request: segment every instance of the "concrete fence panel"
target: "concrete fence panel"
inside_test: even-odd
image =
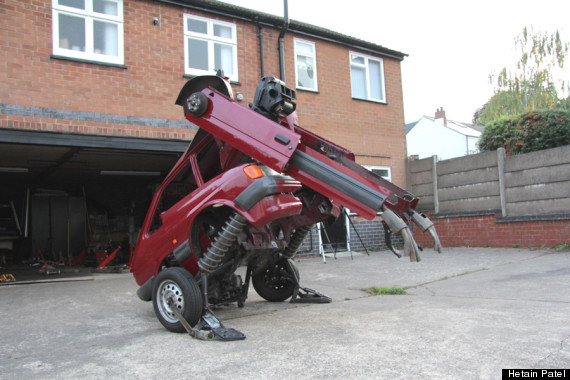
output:
[[[438,181],[438,186],[440,189],[449,187],[469,185],[484,182],[498,181],[498,168],[496,167],[487,167],[479,169],[469,170],[443,175],[442,176],[438,169],[439,176]]]
[[[496,210],[501,208],[498,168],[496,152],[488,152],[480,154],[468,156],[437,162],[438,185],[437,192],[440,207],[438,212],[445,213],[470,212]]]
[[[563,199],[570,198],[570,181],[563,181],[565,182],[547,183],[541,183],[530,185],[508,188],[507,189],[507,194],[508,204],[520,202],[530,202],[538,200],[551,200],[555,202]]]
[[[427,171],[425,171],[414,173],[412,177],[411,184],[413,186],[431,185],[433,183],[432,174],[432,170],[431,168]]]
[[[500,206],[500,200],[499,196],[490,196],[492,197],[468,198],[470,199],[452,200],[448,201],[440,200],[440,213],[472,213],[478,211],[484,211],[496,209]]]
[[[508,215],[509,217],[524,216],[534,216],[563,215],[568,215],[570,208],[570,198],[566,198],[555,201],[551,200],[537,200],[530,202],[515,202],[507,204]]]
[[[420,197],[420,200],[417,207],[416,208],[417,211],[421,211],[422,212],[427,211],[434,210],[434,196],[432,195],[430,196],[424,196]]]
[[[481,168],[496,167],[497,165],[497,157],[496,152],[487,152],[473,155],[472,155],[441,161],[437,163],[437,171],[439,175],[453,174]]]
[[[565,163],[570,163],[570,145],[544,150],[508,157],[506,158],[505,167],[505,172],[511,172],[522,171],[534,168],[540,168],[559,165]]]
[[[427,195],[425,199],[421,199],[422,211],[427,212],[434,223],[442,244],[447,246],[553,247],[570,243],[570,145],[562,147],[520,155],[505,157],[505,149],[438,162],[435,157],[422,160],[422,170],[408,173],[412,188]],[[432,241],[424,234],[419,233],[414,236],[421,245],[428,246]]]
[[[434,188],[433,180],[434,178],[434,164],[435,160],[432,157],[420,160],[409,160],[407,166],[409,171],[408,176],[409,191],[421,199],[417,207],[418,210],[431,210],[435,209]]]
[[[492,182],[484,182],[452,187],[442,188],[438,189],[438,195],[441,202],[456,200],[471,199],[478,199],[486,197],[490,197],[499,196],[498,181]],[[499,207],[495,207],[496,210]]]
[[[570,145],[556,148],[507,157],[505,161],[505,176],[507,216],[541,215],[570,213]]]
[[[437,213],[445,214],[466,212],[473,213],[500,210],[503,217],[563,214],[570,214],[570,146],[561,147],[509,157],[505,157],[503,149],[438,162],[435,157],[409,162],[409,174],[410,191],[421,198],[418,208],[425,212],[430,209]]]
[[[570,163],[553,166],[536,168],[530,168],[523,171],[514,171],[505,173],[507,187],[515,187],[528,185],[549,183],[570,180]]]
[[[416,185],[411,188],[414,189],[410,192],[415,195],[419,197],[426,197],[428,196],[433,197],[433,183],[429,183],[427,184]]]
[[[410,165],[409,167],[411,173],[415,173],[427,171],[431,171],[433,166],[432,163],[433,161],[431,157],[419,160],[413,160],[409,161]]]

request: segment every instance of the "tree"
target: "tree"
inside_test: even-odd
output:
[[[516,116],[526,111],[526,109],[519,100],[520,94],[514,93],[510,91],[499,91],[492,96],[488,102],[484,104],[482,108],[478,109],[475,113],[473,119],[473,123],[479,125],[486,125],[490,122],[505,117]]]
[[[491,83],[495,84],[495,95],[482,107],[475,112],[473,122],[475,124],[484,124],[503,116],[512,116],[538,109],[564,108],[568,106],[570,94],[570,84],[564,76],[562,72],[564,64],[569,52],[569,43],[562,41],[559,31],[549,34],[545,32],[536,32],[531,28],[525,27],[520,35],[515,38],[515,46],[521,57],[513,70],[509,70],[505,67],[498,74],[492,73],[489,78]]]

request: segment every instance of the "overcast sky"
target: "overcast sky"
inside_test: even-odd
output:
[[[290,18],[315,25],[375,43],[410,55],[402,63],[405,119],[406,123],[417,120],[424,115],[433,116],[437,108],[444,107],[448,119],[470,123],[474,112],[493,95],[493,88],[489,82],[489,74],[505,67],[515,67],[517,60],[514,47],[514,39],[522,30],[524,26],[533,26],[535,30],[553,31],[559,29],[565,41],[570,41],[570,0],[504,0],[454,1],[434,0],[430,1],[336,0],[288,0]],[[283,0],[222,0],[225,2],[283,17]],[[570,81],[570,60],[566,66],[566,79]]]

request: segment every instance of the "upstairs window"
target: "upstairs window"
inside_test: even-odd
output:
[[[311,91],[318,91],[317,80],[316,53],[315,45],[313,42],[297,39],[294,40],[295,58],[296,88]]]
[[[184,34],[185,74],[192,75],[214,75],[217,70],[224,70],[224,75],[234,81],[238,81],[237,56],[237,48],[236,25],[231,23],[189,15],[184,15]]]
[[[53,51],[54,55],[100,62],[116,64],[124,64],[123,41],[123,0],[52,0]]]
[[[386,101],[384,74],[383,60],[379,58],[363,55],[358,53],[350,52],[350,68],[351,78],[352,98],[361,99],[385,103]]]

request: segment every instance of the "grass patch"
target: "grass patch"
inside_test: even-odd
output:
[[[565,251],[570,251],[570,244],[568,243],[564,243],[558,246],[554,247],[554,250],[558,252]]]
[[[393,287],[391,288],[387,288],[371,287],[364,290],[366,291],[366,292],[373,295],[406,295],[408,294],[406,290],[402,288]]]

